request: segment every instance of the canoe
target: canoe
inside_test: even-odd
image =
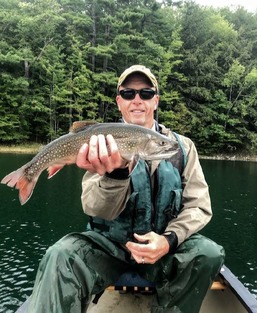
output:
[[[255,297],[237,278],[226,266],[223,266],[217,278],[208,292],[205,298],[199,313],[250,313],[257,313],[257,300]],[[105,291],[98,300],[96,304],[92,301],[86,313],[149,313],[154,290],[154,286],[150,285],[142,287],[138,284],[132,287],[130,281],[126,285],[118,283],[106,289]],[[28,304],[29,299],[15,312],[18,313],[26,313],[26,309]]]

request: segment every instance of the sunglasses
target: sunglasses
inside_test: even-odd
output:
[[[127,100],[132,100],[135,98],[136,94],[140,94],[139,95],[142,100],[149,100],[153,98],[156,93],[155,90],[153,90],[149,88],[144,88],[139,90],[128,88],[126,89],[120,90],[118,94],[124,99]]]

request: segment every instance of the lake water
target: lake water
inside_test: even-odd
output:
[[[0,185],[0,295],[0,312],[13,313],[31,293],[38,264],[48,246],[67,233],[74,231],[84,231],[87,218],[82,210],[80,202],[82,171],[74,166],[66,167],[50,180],[47,180],[46,172],[41,175],[31,198],[24,206],[20,206],[17,190],[9,188],[4,185]],[[257,295],[257,252],[256,248],[257,228],[257,202],[256,197],[257,163],[252,162],[201,160],[207,181],[210,187],[214,214],[213,220],[201,232],[224,246],[226,250],[226,264],[251,292]],[[31,159],[32,155],[0,154],[0,180],[9,172],[16,169]]]

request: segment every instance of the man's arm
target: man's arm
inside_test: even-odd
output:
[[[127,165],[127,161],[123,159],[120,155],[115,141],[111,135],[106,136],[106,138],[102,135],[97,136],[92,136],[88,145],[86,144],[81,147],[77,157],[77,165],[87,171],[82,180],[82,205],[85,213],[91,216],[97,216],[109,220],[116,218],[125,207],[125,205],[130,193],[130,184],[129,171]]]
[[[205,179],[199,160],[196,148],[193,142],[188,138],[181,136],[187,155],[187,163],[182,175],[183,194],[182,195],[182,209],[177,218],[171,220],[165,231],[165,233],[172,231],[176,234],[178,241],[178,245],[190,236],[203,228],[210,220],[212,216],[212,212],[208,186]]]
[[[106,175],[102,176],[98,174],[92,174],[88,172],[83,176],[82,187],[82,193],[81,197],[83,209],[85,213],[91,216],[95,216],[100,217],[104,219],[111,220],[116,218],[121,212],[125,207],[125,206],[130,194],[130,178],[119,179],[115,178],[111,178]]]

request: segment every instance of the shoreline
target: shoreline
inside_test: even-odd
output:
[[[41,150],[44,145],[40,144],[32,143],[34,144],[14,145],[9,145],[11,146],[5,145],[0,145],[0,153],[4,153],[25,154],[36,154]],[[257,162],[257,156],[249,155],[228,155],[222,154],[218,155],[208,156],[200,155],[199,153],[199,159],[221,160],[238,161],[248,161]]]
[[[234,156],[228,155],[221,155],[207,156],[199,155],[199,159],[203,159],[218,160],[238,161],[244,161],[253,162],[257,162],[257,156],[245,155],[246,156],[238,155],[232,155]]]
[[[34,143],[36,144],[32,144],[14,145],[9,145],[11,146],[5,145],[0,145],[0,153],[6,153],[25,154],[34,154],[38,153],[43,146],[43,145]]]

